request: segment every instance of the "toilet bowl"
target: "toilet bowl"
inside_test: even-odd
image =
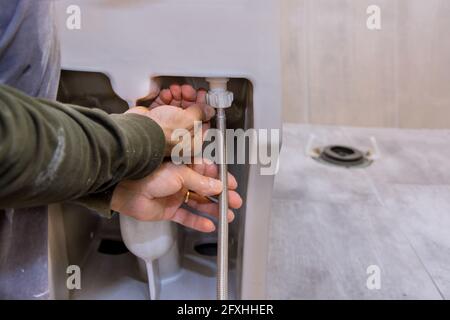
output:
[[[192,84],[196,88],[207,87],[206,77],[229,77],[229,90],[234,93],[236,107],[229,110],[229,128],[281,129],[281,105],[279,3],[275,0],[197,0],[193,1],[173,0],[157,1],[59,0],[56,4],[62,54],[62,67],[68,79],[73,79],[65,89],[69,91],[83,90],[81,79],[95,77],[109,82],[101,90],[111,90],[120,105],[134,106],[138,100],[143,102],[152,93],[174,81]],[[169,222],[142,222],[120,215],[120,235],[129,251],[139,259],[147,272],[149,297],[153,299],[186,298],[215,299],[214,258],[193,249],[200,243],[208,243],[212,248],[217,236],[200,234]],[[262,299],[266,297],[265,291],[268,239],[273,181],[274,175],[261,175],[262,164],[230,164],[229,169],[237,178],[244,205],[236,213],[237,218],[230,226],[230,277],[231,297],[241,299]],[[67,21],[71,14],[66,10],[70,5],[79,7],[80,29],[67,28]],[[260,148],[270,148],[271,142],[278,145],[280,141],[267,141]],[[88,297],[96,297],[95,293],[90,293]]]

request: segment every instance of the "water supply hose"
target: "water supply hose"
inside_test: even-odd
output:
[[[219,178],[222,183],[222,192],[219,196],[219,201],[218,246],[217,275],[217,300],[228,300],[228,223],[227,219],[228,209],[228,197],[227,168],[226,157],[227,153],[226,148],[226,121],[225,110],[220,108],[221,109],[217,109],[217,127],[219,130],[218,145],[219,157],[220,161],[219,168]]]
[[[216,121],[218,132],[216,151],[218,155],[217,159],[219,163],[219,178],[222,184],[222,192],[219,196],[218,242],[217,263],[217,300],[228,300],[228,223],[227,219],[228,211],[228,188],[227,173],[228,175],[227,164],[226,135],[226,120],[225,109],[231,106],[233,99],[233,94],[227,90],[227,85],[228,79],[224,78],[206,78],[210,85],[210,89],[207,96],[207,101],[209,105],[216,108]]]

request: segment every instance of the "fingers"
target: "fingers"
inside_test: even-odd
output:
[[[204,196],[210,196],[219,194],[222,190],[222,185],[220,181],[216,179],[208,177],[196,172],[190,168],[186,166],[179,166],[178,168],[180,177],[182,181],[184,187],[197,193]]]
[[[195,121],[196,120],[205,122],[210,120],[215,114],[215,109],[208,105],[202,104],[194,104],[189,107],[190,108],[185,109],[186,115],[185,119],[190,123],[194,120]]]
[[[222,190],[222,183],[218,178],[219,174],[218,169],[216,164],[210,163],[204,163],[198,164],[192,164],[192,168],[188,167],[183,167],[182,171],[188,171],[183,173],[186,176],[192,177],[192,180],[198,176],[211,180],[216,182],[213,182],[220,184],[220,188],[214,191],[220,190],[216,193],[207,194],[203,193],[198,194],[205,195],[215,195],[219,194]],[[236,190],[238,185],[235,177],[230,173],[228,173],[227,181],[229,190]],[[197,190],[191,189],[190,190],[197,192]]]
[[[179,208],[175,213],[171,220],[178,223],[190,228],[203,232],[209,233],[214,231],[215,229],[214,223],[208,219],[194,214],[183,208]]]
[[[190,201],[186,204],[190,207],[202,213],[207,214],[213,217],[218,218],[219,216],[219,207],[218,205],[214,203],[204,204],[199,204],[194,201]],[[228,223],[230,223],[234,220],[235,216],[232,210],[230,208],[227,213],[227,219]]]
[[[212,232],[216,230],[214,223],[210,220],[206,218],[190,212],[190,211],[184,208],[179,208],[175,213],[171,220],[178,223],[190,228],[203,232]],[[188,202],[188,205],[197,210],[215,217],[218,218],[219,214],[219,210],[217,204],[197,204]],[[233,221],[235,217],[234,213],[230,210],[228,210],[227,219],[229,223]]]
[[[202,159],[202,163],[198,164],[195,164],[195,160],[193,166],[192,164],[192,169],[196,172],[201,174],[205,176],[217,179],[219,175],[218,166],[209,160],[205,159]],[[237,181],[234,176],[230,173],[228,173],[228,188],[231,190],[236,190],[238,185]]]
[[[242,206],[243,202],[243,201],[241,197],[236,191],[230,190],[228,194],[229,206],[230,207],[234,209],[238,209]]]
[[[200,96],[198,96],[197,91],[190,85],[185,84],[180,86],[179,84],[172,84],[168,89],[164,89],[159,92],[159,94],[155,100],[150,106],[150,108],[157,107],[163,105],[170,105],[178,107],[186,108],[196,103],[206,103],[206,91],[203,89],[200,90]]]
[[[181,86],[182,98],[182,107],[185,108],[189,107],[195,103],[197,99],[197,91],[190,85],[189,85],[186,84]]]
[[[173,100],[173,96],[172,93],[170,89],[164,89],[162,90],[161,91],[159,97],[163,103],[164,104],[171,104],[169,103]]]
[[[206,97],[207,91],[204,89],[202,88],[197,91],[197,98],[196,103],[201,104],[206,104]]]
[[[155,100],[150,104],[150,109],[160,106],[165,105],[170,105],[178,107],[182,107],[184,109],[196,104],[206,104],[206,97],[207,91],[202,88],[197,91],[191,85],[185,84],[180,86],[179,84],[173,84],[167,89],[161,90]]]
[[[176,84],[171,84],[169,88],[173,98],[173,100],[175,100],[179,102],[181,102],[182,98],[182,91],[180,85]]]
[[[169,105],[173,99],[173,97],[172,93],[170,89],[164,89],[160,91],[159,95],[151,105],[150,104],[150,109],[163,105]]]
[[[181,87],[177,84],[173,84],[169,87],[168,91],[169,90],[171,94],[171,101],[167,102],[167,105],[173,105],[171,106],[181,107],[182,101],[182,94]]]

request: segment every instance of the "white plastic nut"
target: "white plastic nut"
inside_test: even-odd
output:
[[[217,91],[213,90],[215,91],[210,91],[207,93],[206,100],[209,105],[215,108],[227,108],[231,106],[234,98],[232,92],[228,91]]]

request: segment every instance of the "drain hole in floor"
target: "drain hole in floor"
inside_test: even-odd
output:
[[[318,154],[313,156],[314,159],[325,164],[330,164],[348,168],[353,167],[357,167],[361,168],[366,167],[374,161],[368,157],[369,153],[367,152],[365,153],[355,148],[349,146],[337,145],[330,145],[316,150]]]
[[[199,244],[194,247],[194,250],[201,255],[206,256],[211,256],[209,257],[217,256],[217,243],[213,242],[214,243],[205,243]]]
[[[123,254],[129,252],[129,251],[125,245],[122,241],[107,239],[102,239],[100,244],[98,248],[98,252],[105,254],[112,255],[118,255]]]

